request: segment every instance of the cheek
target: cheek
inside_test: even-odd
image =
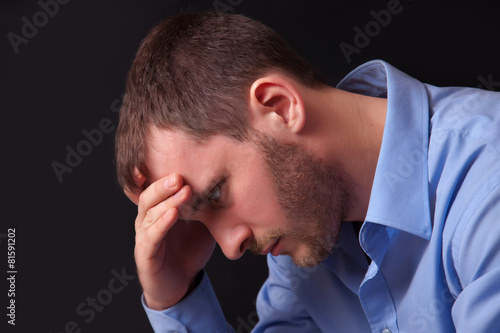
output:
[[[266,230],[280,228],[284,226],[284,219],[282,211],[277,199],[271,183],[257,180],[254,180],[240,186],[234,197],[234,209],[239,212],[240,216],[256,231],[259,229]]]
[[[274,185],[262,155],[253,145],[233,160],[237,161],[231,173],[233,179],[233,189],[231,194],[233,211],[241,219],[257,234],[262,234],[272,230],[285,227],[285,222],[284,215],[276,197]],[[244,156],[243,160],[240,156]]]

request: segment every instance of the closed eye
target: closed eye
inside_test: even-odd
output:
[[[220,198],[221,196],[221,188],[222,184],[220,183],[213,188],[211,192],[207,197],[207,201],[210,203],[216,204]]]
[[[223,186],[226,182],[227,178],[225,177],[224,177],[216,183],[216,184],[206,195],[206,201],[212,208],[216,208],[220,205],[220,201],[222,196],[222,188]]]
[[[201,211],[209,206],[212,208],[218,208],[222,195],[222,187],[225,183],[228,178],[224,177],[215,184],[209,191],[205,192],[205,194],[201,195],[196,198],[192,207],[194,211]]]

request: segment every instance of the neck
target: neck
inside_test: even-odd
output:
[[[308,110],[308,128],[304,128],[307,138],[305,144],[309,143],[309,148],[333,167],[346,175],[353,184],[353,198],[350,209],[347,215],[347,220],[354,221],[364,221],[367,211],[374,177],[379,155],[384,130],[387,105],[387,99],[365,96],[351,93],[332,88],[326,88],[319,90],[310,90],[305,96],[305,103]]]

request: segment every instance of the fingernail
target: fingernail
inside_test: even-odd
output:
[[[178,192],[177,191],[174,195],[174,197],[178,198],[183,196],[184,195],[186,191],[186,187],[181,188]]]
[[[176,174],[172,174],[168,176],[165,182],[165,186],[168,188],[171,188],[176,186],[177,180],[177,176]]]

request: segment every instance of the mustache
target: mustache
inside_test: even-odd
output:
[[[279,230],[281,229],[269,232],[257,238],[252,239],[249,245],[248,250],[255,254],[260,254],[271,245],[277,241],[279,237],[284,237],[286,233],[282,230]]]

